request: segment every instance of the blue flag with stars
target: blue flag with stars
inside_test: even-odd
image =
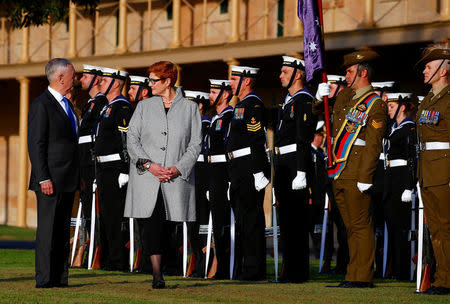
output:
[[[298,0],[298,16],[303,23],[304,33],[304,54],[306,78],[308,82],[313,79],[313,76],[316,71],[323,69],[322,48],[323,50],[322,34],[316,0]]]

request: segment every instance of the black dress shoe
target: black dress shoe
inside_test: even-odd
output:
[[[39,288],[50,288],[54,287],[53,284],[49,283],[44,283],[46,284],[36,284],[36,286],[34,287]]]
[[[354,286],[352,287],[355,288],[373,288],[375,287],[373,283],[371,282],[352,282]]]
[[[353,288],[354,286],[354,282],[346,281],[341,282],[340,284],[336,285],[328,285],[325,287],[334,288]]]
[[[424,292],[424,294],[431,295],[446,295],[450,294],[450,288],[443,287],[439,286],[432,286]]]
[[[165,287],[165,281],[163,280],[154,280],[152,283],[152,288],[155,289],[164,289]]]
[[[62,288],[67,288],[70,286],[66,283],[55,283],[54,282],[53,287]]]

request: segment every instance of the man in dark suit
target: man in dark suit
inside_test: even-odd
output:
[[[35,191],[37,199],[37,227],[35,265],[36,275],[36,288],[66,287],[68,283],[68,267],[70,219],[74,196],[74,193],[78,186],[79,176],[77,154],[77,119],[71,104],[64,95],[72,89],[75,76],[75,71],[71,61],[63,58],[53,58],[46,64],[45,71],[49,82],[49,86],[42,95],[35,99],[31,106],[28,118],[28,148],[32,168],[29,189]]]

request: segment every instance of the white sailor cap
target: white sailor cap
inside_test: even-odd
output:
[[[147,87],[149,87],[149,83],[150,81],[148,77],[144,77],[140,76],[129,75],[130,81],[130,85],[137,85]]]
[[[283,66],[293,67],[294,68],[305,70],[305,64],[304,60],[293,57],[287,56],[282,56],[283,60]]]
[[[252,77],[256,77],[260,69],[258,68],[251,67],[245,66],[237,66],[231,65],[231,71],[232,75],[237,76]]]
[[[102,67],[95,66],[84,64],[83,65],[83,69],[82,73],[92,74],[97,75],[102,75]]]
[[[102,67],[102,75],[105,77],[109,77],[117,79],[125,80],[127,78],[128,74],[128,72],[122,71],[121,70],[104,67]]]
[[[323,120],[319,120],[321,121],[318,121],[316,127],[316,131],[321,131],[321,130],[323,127],[325,123]]]
[[[194,101],[198,101],[202,99],[206,99],[209,100],[209,93],[198,91],[194,91],[186,90],[184,91],[185,97],[186,99]]]
[[[395,84],[395,81],[388,81],[384,82],[372,82],[371,85],[374,89],[379,90],[387,90],[389,88],[393,88]]]
[[[209,79],[210,85],[210,89],[220,89],[231,90],[231,86],[230,85],[231,81],[229,80],[223,80],[213,79]]]
[[[387,102],[395,102],[401,100],[409,99],[412,97],[412,93],[387,93],[386,92]]]
[[[346,83],[346,81],[345,76],[335,75],[327,75],[327,82],[330,84],[341,84]]]

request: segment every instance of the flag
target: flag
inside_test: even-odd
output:
[[[323,56],[322,52],[323,48],[323,44],[321,27],[317,5],[317,0],[298,0],[298,16],[303,23],[304,35],[303,33],[304,41],[304,54],[306,78],[308,82],[313,78],[314,73],[318,70],[323,69]]]

